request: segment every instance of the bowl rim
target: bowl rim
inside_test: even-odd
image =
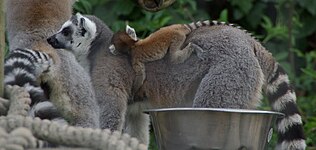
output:
[[[239,113],[256,114],[271,114],[280,116],[284,117],[285,115],[283,113],[271,111],[261,110],[244,109],[240,109],[224,108],[159,108],[155,109],[149,109],[142,111],[146,113],[157,112],[164,112],[181,111],[207,111],[218,112],[235,113]]]

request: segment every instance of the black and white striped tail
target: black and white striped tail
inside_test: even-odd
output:
[[[233,27],[239,29],[243,31],[249,35],[251,36],[253,35],[246,30],[242,28],[242,27],[235,24],[228,23],[226,22],[222,22],[214,20],[204,20],[206,21],[201,21],[193,22],[189,24],[186,24],[184,25],[192,31],[203,26],[209,26],[224,25]]]
[[[305,138],[303,130],[303,126],[302,119],[296,104],[296,96],[295,92],[293,88],[290,84],[290,82],[286,73],[280,65],[276,63],[272,77],[269,79],[267,87],[267,95],[271,106],[274,111],[280,112],[285,114],[285,117],[278,120],[277,121],[278,142],[277,149],[284,150],[304,150],[306,147]]]
[[[7,85],[17,85],[25,88],[30,94],[32,101],[31,105],[32,105],[37,102],[44,101],[46,101],[46,96],[45,98],[44,92],[37,82],[37,78],[38,76],[36,73],[35,62],[36,64],[38,60],[47,60],[50,58],[47,54],[36,51],[35,51],[28,49],[17,49],[13,51],[9,54],[9,56],[5,59],[5,63],[4,70],[5,74],[4,83]]]
[[[53,107],[53,105],[46,97],[43,90],[37,82],[37,78],[42,72],[42,68],[38,68],[41,64],[40,63],[51,61],[49,56],[45,53],[28,49],[17,49],[10,52],[9,56],[5,59],[4,72],[5,73],[4,80],[4,85],[17,85],[25,88],[29,92],[31,100],[31,107],[30,116],[36,117],[40,117],[42,119],[48,119],[53,120],[61,117],[58,112],[52,113],[52,111],[47,111],[47,113],[40,111],[38,105],[42,103],[46,104],[51,103],[52,104],[48,105]],[[37,114],[37,111],[42,112]],[[44,105],[39,105],[42,106]]]

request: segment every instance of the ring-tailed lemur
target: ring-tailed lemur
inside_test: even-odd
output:
[[[40,116],[45,117],[45,113],[53,112],[57,109],[62,116],[71,125],[96,128],[99,127],[98,106],[95,100],[95,96],[90,77],[88,73],[80,66],[72,54],[66,51],[59,49],[54,49],[48,44],[46,40],[48,36],[56,32],[61,24],[71,16],[73,0],[60,0],[56,1],[52,0],[9,0],[6,2],[7,14],[7,29],[8,37],[10,45],[10,51],[13,51],[18,48],[26,49],[27,48],[37,51],[45,52],[51,58],[54,63],[50,65],[50,69],[41,75],[37,80],[43,85],[45,93],[50,101],[48,101],[37,103],[31,108],[36,113],[35,116]],[[37,99],[32,99],[32,101],[40,101]],[[58,114],[58,111],[51,115]],[[17,70],[15,67],[11,70]],[[36,64],[34,60],[32,64]],[[56,105],[56,108],[51,107]]]
[[[143,84],[145,80],[146,76],[145,71],[145,63],[155,61],[161,59],[169,54],[170,59],[171,63],[177,64],[182,63],[191,55],[194,49],[190,43],[181,49],[182,46],[185,41],[187,35],[192,32],[191,28],[189,26],[181,24],[176,24],[170,26],[164,27],[153,33],[148,37],[144,39],[139,39],[137,38],[135,30],[127,25],[126,27],[126,31],[121,31],[114,34],[111,43],[110,50],[113,54],[122,53],[129,54],[131,57],[132,66],[135,72],[136,76],[135,80],[133,84],[133,93],[137,92]]]
[[[126,27],[126,31],[121,31],[114,34],[111,41],[112,44],[109,48],[111,52],[115,55],[119,53],[127,54],[131,56],[132,66],[135,72],[136,76],[133,86],[133,91],[137,92],[143,84],[146,78],[145,71],[145,63],[155,61],[161,59],[169,52],[170,61],[175,64],[182,63],[192,54],[193,50],[198,50],[203,53],[203,50],[198,48],[199,47],[192,43],[187,44],[183,49],[182,47],[187,35],[199,28],[205,26],[212,26],[218,24],[236,26],[233,24],[228,24],[224,22],[211,21],[208,20],[204,21],[199,21],[195,23],[187,24],[176,24],[161,28],[157,31],[153,33],[145,39],[138,39],[135,30],[127,25]]]
[[[77,60],[81,65],[84,68],[90,73],[91,69],[93,66],[93,58],[94,52],[99,50],[103,48],[106,43],[106,40],[112,36],[112,34],[105,32],[110,30],[103,22],[94,16],[86,15],[82,16],[79,12],[78,14],[72,16],[69,20],[64,23],[59,31],[47,39],[48,43],[55,48],[63,48],[72,52],[75,56]]]
[[[278,149],[305,149],[306,145],[303,131],[301,118],[295,102],[296,100],[295,93],[290,85],[288,77],[275,60],[271,54],[256,40],[247,33],[235,27],[216,22],[211,22],[215,25],[208,27],[202,27],[189,34],[184,44],[193,43],[204,50],[201,56],[203,60],[193,54],[183,63],[176,65],[171,65],[164,59],[146,64],[146,71],[147,79],[140,90],[146,94],[148,101],[130,101],[132,96],[133,70],[130,65],[128,57],[120,56],[112,56],[109,49],[111,37],[111,32],[106,28],[100,28],[104,23],[91,18],[76,15],[66,22],[58,32],[49,39],[50,43],[58,47],[63,47],[81,55],[77,55],[77,60],[83,62],[87,62],[80,65],[94,64],[92,68],[85,66],[85,68],[90,68],[92,79],[99,104],[101,108],[101,127],[122,130],[125,123],[124,130],[133,136],[137,137],[144,143],[148,143],[148,116],[141,113],[143,109],[153,107],[176,107],[183,106],[228,108],[255,109],[260,102],[261,94],[261,90],[264,89],[269,98],[273,110],[284,113],[286,118],[280,118],[277,122],[277,130],[279,134]],[[99,42],[103,40],[103,44],[96,49],[94,44]],[[81,20],[84,20],[82,25],[80,25]],[[88,40],[88,44],[83,42]]]

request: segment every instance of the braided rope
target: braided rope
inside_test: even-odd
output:
[[[25,116],[27,115],[30,108],[31,101],[29,93],[23,88],[18,86],[10,86],[10,85],[6,87],[5,91],[8,97],[10,97],[10,103],[8,112],[8,116],[14,115],[18,115]]]
[[[73,147],[78,147],[91,148],[101,150],[146,150],[147,146],[140,144],[136,138],[129,137],[131,136],[117,131],[112,132],[107,129],[104,130],[69,126],[67,125],[61,125],[51,121],[47,120],[43,120],[36,118],[25,117],[29,109],[30,100],[29,95],[23,88],[16,86],[6,86],[6,92],[11,102],[9,107],[8,116],[0,116],[0,146],[2,141],[4,143],[9,143],[9,141],[19,141],[17,142],[13,142],[12,146],[19,150],[25,148],[33,148],[34,146],[33,138],[32,134],[38,139],[61,145]],[[8,102],[4,99],[0,99],[0,108],[8,106]],[[11,134],[6,133],[5,131],[11,132]]]
[[[37,140],[36,139],[28,129],[24,128],[18,128],[14,130],[9,134],[2,128],[0,128],[0,149],[5,149],[18,150],[22,150],[26,148],[36,148],[37,144]]]
[[[1,97],[0,98],[0,115],[6,115],[6,114],[8,111],[9,104],[9,100],[5,99]]]

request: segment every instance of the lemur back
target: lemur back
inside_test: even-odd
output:
[[[126,32],[121,31],[114,34],[112,40],[112,44],[110,47],[111,52],[116,55],[116,54],[121,53],[130,55],[132,60],[132,66],[135,72],[136,76],[133,88],[136,93],[143,84],[146,77],[145,72],[145,63],[155,61],[163,58],[167,53],[169,51],[170,62],[176,64],[183,63],[192,53],[194,49],[202,52],[204,51],[200,49],[194,44],[190,43],[183,48],[182,48],[188,34],[197,29],[204,26],[225,25],[234,26],[232,27],[241,28],[233,24],[229,24],[224,22],[212,21],[208,20],[204,21],[193,22],[189,24],[176,24],[161,28],[157,31],[153,33],[148,37],[142,40],[138,40],[134,29],[128,26],[126,28]]]

